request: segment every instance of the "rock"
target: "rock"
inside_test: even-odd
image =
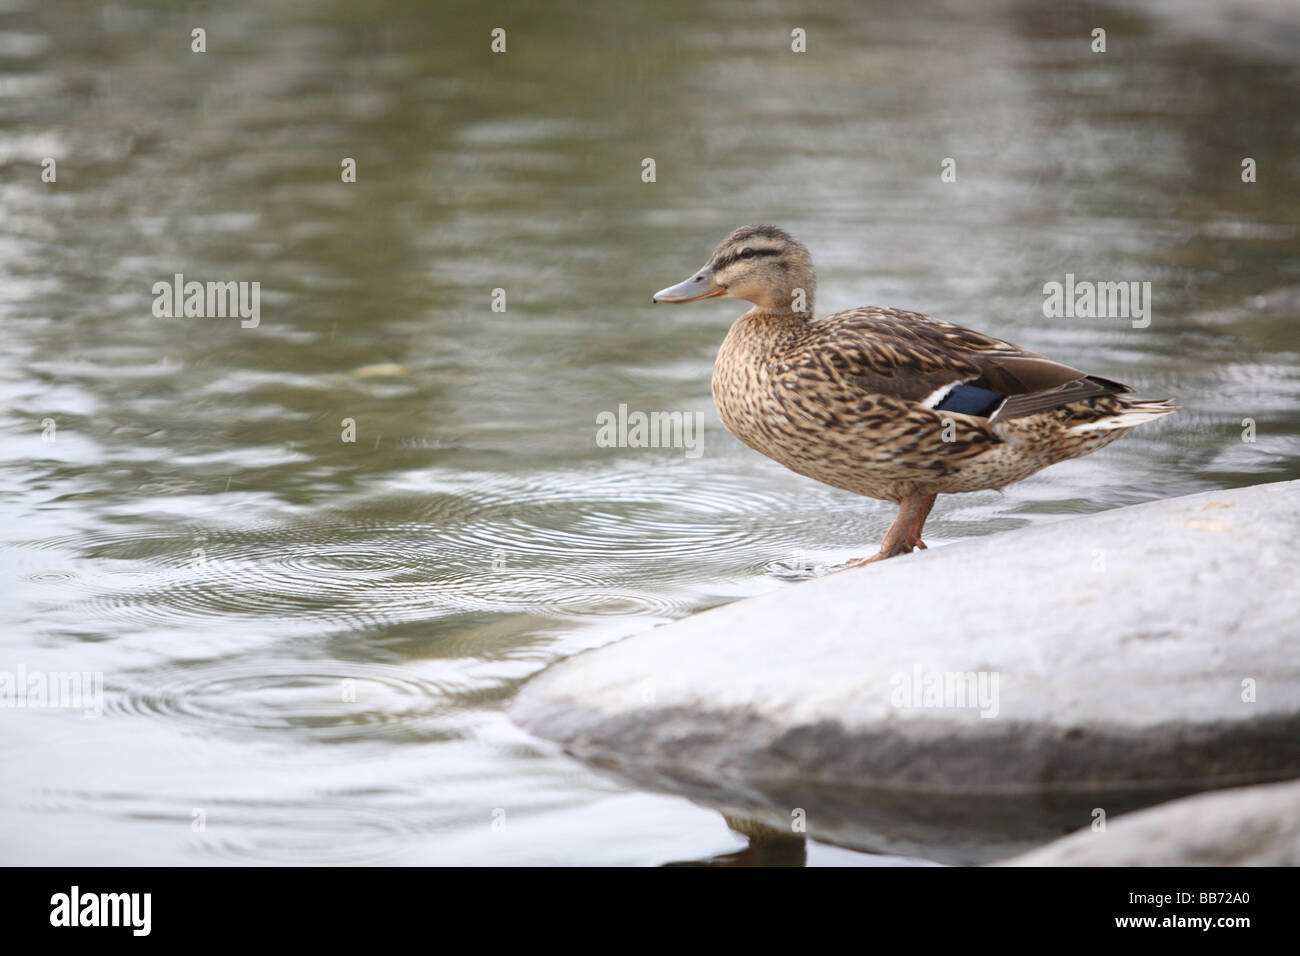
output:
[[[1121,817],[1109,823],[1105,831],[1095,832],[1088,828],[1000,865],[1010,866],[1300,866],[1300,780],[1285,783],[1232,789],[1197,795]]]
[[[1205,789],[1300,776],[1300,657],[1294,649],[1300,615],[1300,482],[1286,482],[1160,501],[967,541],[833,575],[709,611],[562,662],[525,685],[512,714],[523,727],[642,787],[676,793],[776,828],[806,815],[807,834],[856,848],[949,862],[991,862],[1087,825],[1099,808],[1111,816]]]

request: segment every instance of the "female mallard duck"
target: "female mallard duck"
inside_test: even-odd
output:
[[[814,271],[807,248],[776,226],[742,226],[724,240],[701,271],[652,297],[655,302],[683,303],[723,295],[754,304],[733,324],[718,353],[711,387],[722,422],[738,439],[796,472],[838,488],[899,504],[899,513],[885,535],[878,554],[849,563],[854,566],[924,548],[921,531],[938,494],[1000,488],[1055,463],[1087,454],[1115,440],[1134,426],[1177,410],[1173,403],[1127,397],[1132,389],[960,326],[893,308],[859,307],[813,321]]]

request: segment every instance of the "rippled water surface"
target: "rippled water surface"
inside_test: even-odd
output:
[[[1265,45],[1137,7],[929,3],[823,4],[795,16],[776,3],[558,5],[233,3],[196,8],[7,0],[0,4],[0,422],[1,670],[102,672],[103,714],[35,706],[0,710],[0,859],[37,863],[662,863],[709,859],[743,845],[715,813],[680,800],[628,791],[516,730],[504,714],[521,682],[556,659],[733,599],[769,591],[874,549],[892,509],[799,479],[738,444],[718,424],[708,392],[711,360],[737,305],[651,306],[650,294],[697,269],[720,237],[741,222],[778,221],[806,241],[820,266],[822,311],[869,303],[906,306],[983,329],[1182,404],[1183,413],[1006,490],[941,499],[926,534],[932,545],[1160,497],[1300,476],[1297,53],[1277,29]],[[1042,285],[1065,277],[1152,282],[1153,321],[1042,318]],[[599,447],[596,415],[619,407],[705,414],[703,451]],[[152,285],[186,279],[261,282],[260,320],[154,317]],[[809,863],[873,860],[813,847]],[[1087,35],[1107,24],[1109,52],[1090,53]],[[809,54],[790,52],[792,27],[807,29]],[[508,29],[507,53],[488,51],[494,26]],[[944,157],[957,159],[957,183],[939,182]],[[190,52],[193,27],[206,29],[207,53]],[[1240,182],[1245,156],[1257,161],[1258,183]],[[358,182],[341,183],[343,158],[356,160]],[[641,181],[643,158],[656,159],[656,183]],[[44,158],[56,159],[57,182],[41,182]]]

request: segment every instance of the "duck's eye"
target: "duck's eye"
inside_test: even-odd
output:
[[[751,259],[755,255],[753,248],[744,248],[740,254],[741,258],[746,259]]]

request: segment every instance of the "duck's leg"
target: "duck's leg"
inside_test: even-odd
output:
[[[919,515],[922,524],[925,517],[921,510],[926,497],[918,494],[910,494],[902,497],[899,502],[899,513],[887,531],[882,541],[879,552],[871,557],[854,559],[846,564],[845,569],[857,567],[870,563],[910,552],[913,546],[908,541],[911,530]]]
[[[910,548],[927,549],[927,545],[921,539],[922,530],[930,512],[934,505],[938,494],[921,495],[921,504],[912,523],[907,536],[906,542]]]

